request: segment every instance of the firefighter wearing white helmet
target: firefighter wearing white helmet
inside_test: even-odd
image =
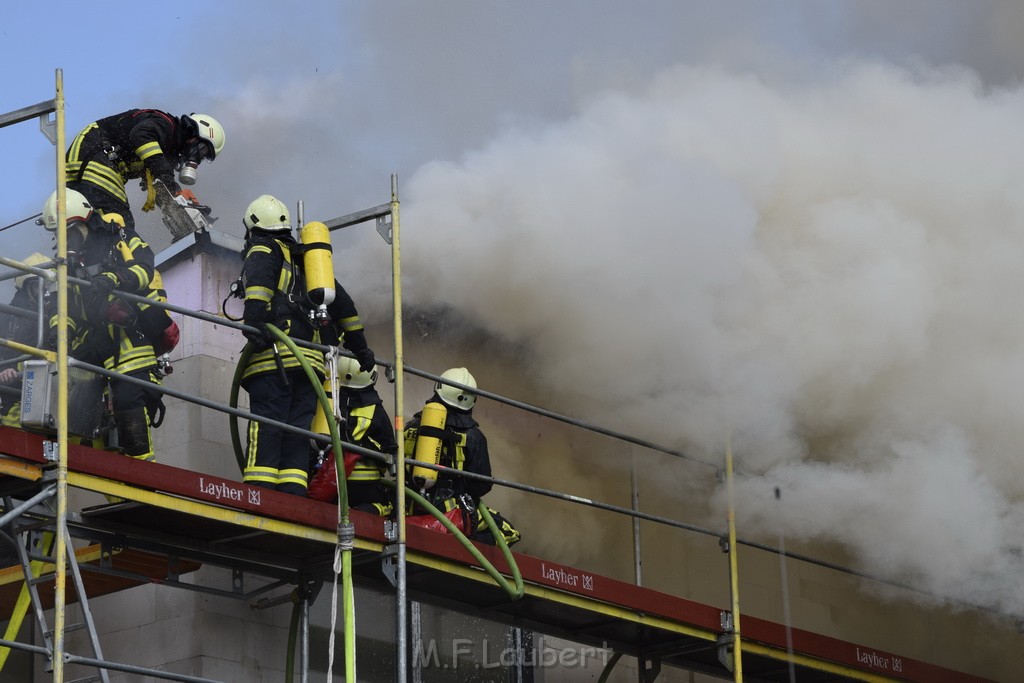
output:
[[[472,413],[476,400],[477,383],[466,367],[446,369],[435,385],[434,394],[408,424],[404,436],[406,458],[419,458],[418,439],[437,439],[440,447],[437,464],[451,470],[458,470],[491,477],[491,466],[487,441]],[[492,482],[453,475],[442,469],[432,486],[424,486],[423,495],[440,509],[471,539],[493,545],[495,540],[478,511],[483,496],[491,490]],[[510,545],[521,539],[520,533],[499,512],[487,507],[506,543]],[[439,529],[444,529],[422,510],[412,506],[407,522]],[[444,409],[444,419],[427,420],[437,409]],[[411,472],[410,481],[417,479]],[[413,468],[414,472],[428,468]]]
[[[69,275],[88,281],[88,285],[72,284],[68,302],[70,349],[74,357],[148,383],[153,387],[159,385],[158,366],[151,327],[163,325],[161,331],[172,323],[164,311],[156,307],[135,304],[115,294],[113,290],[153,298],[162,292],[153,289],[155,275],[153,249],[129,226],[123,225],[120,217],[97,210],[79,191],[69,189],[66,193]],[[161,423],[163,412],[162,393],[155,388],[112,378],[109,387],[120,451],[134,458],[149,461],[155,460],[150,428]],[[57,228],[57,198],[53,192],[43,206],[43,226],[51,231]]]
[[[476,397],[472,390],[477,388],[475,379],[469,371],[463,367],[446,370],[441,376],[441,380],[436,383],[435,390],[439,398],[449,406],[461,410],[470,410],[475,406]],[[453,385],[448,382],[464,385],[466,388]]]
[[[66,181],[69,188],[80,191],[96,209],[121,215],[129,228],[135,225],[126,193],[126,182],[131,179],[139,179],[148,196],[143,211],[151,210],[155,205],[155,180],[162,182],[172,195],[181,195],[193,203],[197,201],[191,190],[180,187],[196,183],[199,165],[204,161],[211,161],[222,153],[225,142],[224,130],[220,123],[209,115],[195,113],[177,116],[155,109],[132,109],[103,118],[89,124],[74,138],[67,151]]]
[[[306,295],[302,245],[295,240],[287,206],[275,197],[266,193],[252,201],[243,213],[243,223],[247,231],[242,276],[245,297],[243,321],[249,328],[243,332],[248,342],[248,360],[242,372],[242,387],[249,393],[251,413],[307,429],[315,413],[317,393],[306,377],[299,361],[285,345],[279,343],[266,327],[269,322],[294,339],[330,345],[341,343],[358,358],[360,367],[366,372],[374,369],[374,355],[367,345],[361,322],[351,297],[335,281],[335,298],[326,308],[327,320],[312,322],[313,307]],[[308,443],[305,437],[253,420],[249,427],[243,482],[299,495],[306,495],[308,484]],[[300,346],[304,358],[322,378],[324,369],[323,355],[318,351]]]
[[[374,386],[377,376],[376,370],[364,371],[356,359],[341,356],[338,360],[337,369],[339,389],[338,404],[345,419],[341,436],[343,441],[390,456],[397,452],[397,444],[391,420]],[[343,456],[349,508],[383,516],[392,512],[391,492],[382,482],[388,463],[345,450]],[[336,461],[331,447],[314,442],[314,463],[311,469],[313,473],[308,490],[308,498],[336,504],[338,495]],[[323,434],[329,434],[329,428],[322,409],[318,409],[310,430]],[[330,381],[324,381],[324,392],[331,396]]]

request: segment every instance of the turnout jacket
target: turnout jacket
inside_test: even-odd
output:
[[[140,314],[148,308],[113,296],[99,302],[93,288],[73,285],[69,296],[69,332],[72,353],[78,358],[123,373],[128,373],[153,368],[156,364],[154,349],[142,328]],[[153,251],[132,228],[123,228],[115,233],[90,230],[77,256],[74,275],[85,280],[98,275],[111,279],[115,289],[146,297],[159,298],[163,291],[152,288],[155,273]],[[124,316],[111,315],[111,304],[115,302]],[[53,317],[51,327],[57,323]]]
[[[341,398],[345,407],[343,414],[347,415],[345,434],[345,440],[362,447],[391,455],[397,453],[397,444],[390,419],[376,390],[371,386],[359,389],[341,388]],[[387,467],[386,463],[363,457],[357,462],[349,478],[350,481],[374,481],[381,479],[381,474]]]
[[[492,476],[487,440],[470,412],[460,411],[447,406],[447,416],[444,430],[446,434],[442,439],[442,449],[439,465],[487,476]],[[493,488],[491,482],[448,475],[440,471],[436,484],[427,491],[427,498],[446,511],[456,506],[452,500],[465,492],[476,502]],[[420,424],[422,412],[418,412],[406,427],[404,437],[405,455],[409,458],[414,457],[417,432]]]
[[[66,179],[68,183],[83,181],[97,186],[127,204],[125,184],[129,179],[143,178],[148,170],[153,179],[160,179],[172,194],[180,189],[174,177],[174,171],[184,146],[185,133],[179,119],[165,112],[151,109],[132,109],[121,113],[100,119],[86,126],[74,139],[67,153]]]
[[[327,308],[332,324],[325,327],[314,327],[309,318],[300,246],[290,233],[275,233],[253,228],[249,233],[244,253],[243,278],[245,287],[244,324],[257,327],[270,322],[292,338],[327,345],[336,345],[340,341],[345,348],[353,352],[367,348],[363,327],[351,296],[335,280],[335,300]],[[272,347],[252,354],[242,375],[243,380],[256,375],[278,371]],[[324,373],[323,355],[317,350],[299,347],[304,357],[322,378]],[[278,351],[285,370],[289,371],[300,367],[300,363],[286,346],[279,344]]]

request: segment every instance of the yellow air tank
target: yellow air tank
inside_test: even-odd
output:
[[[303,259],[307,295],[311,303],[318,308],[324,308],[333,302],[335,297],[334,283],[335,283],[331,244],[329,230],[323,222],[314,221],[304,225],[300,231],[300,240],[305,247]]]
[[[429,402],[424,405],[420,420],[420,426],[417,433],[414,455],[414,459],[419,461],[439,465],[443,442],[437,435],[446,426],[447,410],[445,406],[438,402]],[[417,466],[412,469],[412,479],[415,486],[423,490],[432,488],[437,480],[438,472],[432,469]]]
[[[309,431],[319,434],[330,435],[330,428],[327,416],[321,403],[318,400],[316,411],[310,427]],[[331,381],[328,379],[323,382],[323,389],[329,401],[333,398],[331,388]],[[316,449],[323,449],[327,447],[314,440],[310,440],[312,445]]]

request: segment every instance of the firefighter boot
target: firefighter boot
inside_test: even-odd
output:
[[[154,460],[154,456],[151,438],[147,411],[143,406],[122,411],[115,411],[114,416],[117,426],[118,442],[123,453],[131,457],[141,460],[150,461]]]
[[[145,408],[140,407],[123,411],[115,411],[114,417],[117,428],[117,437],[120,450],[125,454],[138,459],[149,461],[154,459],[147,414]],[[111,503],[125,502],[123,498],[105,494],[107,501]]]

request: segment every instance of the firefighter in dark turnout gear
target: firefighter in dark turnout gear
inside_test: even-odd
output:
[[[339,390],[338,403],[344,422],[341,426],[341,440],[391,456],[397,452],[397,444],[391,420],[374,386],[377,376],[376,368],[369,371],[361,369],[357,360],[340,356],[337,370]],[[343,455],[349,508],[386,517],[393,510],[391,490],[382,481],[388,467],[387,463],[346,451]],[[332,447],[314,442],[314,465],[310,468],[313,475],[309,486],[308,497],[326,502],[338,502],[336,466]],[[328,417],[318,410],[311,431],[329,435]],[[331,398],[331,381],[324,381],[324,391]]]
[[[0,337],[25,345],[38,347],[43,345],[44,337],[40,339],[41,330],[39,316],[40,304],[47,305],[40,299],[45,297],[42,278],[26,272],[15,279],[16,292],[8,305],[32,313],[33,317],[22,317],[12,313],[0,314]],[[22,373],[21,362],[16,365],[4,364],[0,370],[0,384],[7,389],[0,396],[3,414],[1,421],[4,426],[18,427],[20,423],[20,398],[18,393],[21,387]],[[23,264],[38,267],[53,260],[39,253],[34,253],[24,259]],[[12,360],[21,355],[18,351],[5,347],[0,347],[0,360]]]
[[[249,342],[251,354],[242,375],[241,386],[249,393],[250,411],[254,414],[308,430],[316,409],[316,392],[295,356],[266,330],[265,323],[271,323],[293,339],[333,345],[339,341],[360,359],[361,365],[373,369],[374,355],[367,345],[359,317],[351,298],[336,282],[336,298],[328,308],[330,319],[341,326],[341,330],[313,325],[306,302],[301,247],[294,239],[287,206],[271,195],[262,195],[249,205],[243,219],[247,232],[243,269],[245,298],[243,322],[260,331],[244,333]],[[243,479],[246,483],[304,496],[308,487],[309,447],[307,437],[270,425],[251,420],[248,430],[248,442]],[[324,370],[323,354],[316,350],[298,347],[322,382]]]
[[[141,179],[148,196],[143,211],[151,210],[155,204],[154,180],[160,180],[172,195],[180,194],[194,203],[195,197],[191,190],[181,188],[179,184],[190,185],[196,181],[198,165],[205,160],[212,160],[222,152],[225,140],[223,128],[214,118],[204,114],[174,116],[156,109],[133,109],[89,123],[74,139],[67,152],[66,180],[68,188],[81,192],[95,209],[105,213],[116,213],[122,216],[127,228],[135,228],[125,186],[128,179]],[[180,172],[177,181],[174,175],[176,168]]]
[[[74,358],[153,384],[160,385],[153,343],[146,334],[142,323],[153,311],[112,294],[114,289],[142,296],[152,296],[152,284],[155,273],[153,252],[134,230],[122,224],[120,215],[97,212],[80,192],[67,190],[68,258],[70,275],[90,281],[90,286],[71,285],[68,303],[70,352]],[[109,390],[117,433],[118,450],[134,458],[147,461],[155,460],[150,428],[159,425],[163,414],[162,396],[160,391],[118,379],[109,379]],[[57,230],[56,192],[44,204],[42,221],[47,230]],[[51,327],[57,324],[53,317]]]
[[[431,437],[440,439],[441,449],[438,464],[446,467],[491,477],[491,466],[487,441],[472,413],[476,397],[471,391],[441,382],[436,384],[434,393],[422,412],[416,414],[406,427],[404,436],[405,454],[407,458],[416,458],[417,437]],[[423,487],[424,496],[444,513],[473,540],[494,545],[495,539],[477,510],[482,503],[481,498],[493,488],[491,482],[456,476],[442,472],[431,475],[425,467],[410,472],[410,481]],[[510,545],[520,540],[521,534],[500,514],[488,506],[489,512],[506,543]],[[466,368],[452,368],[442,373],[441,378],[476,389],[476,381]],[[422,424],[430,404],[441,404],[445,412],[443,428]],[[423,515],[425,511],[412,506],[409,522],[443,530],[431,517]],[[415,475],[421,469],[428,479],[422,481]]]

